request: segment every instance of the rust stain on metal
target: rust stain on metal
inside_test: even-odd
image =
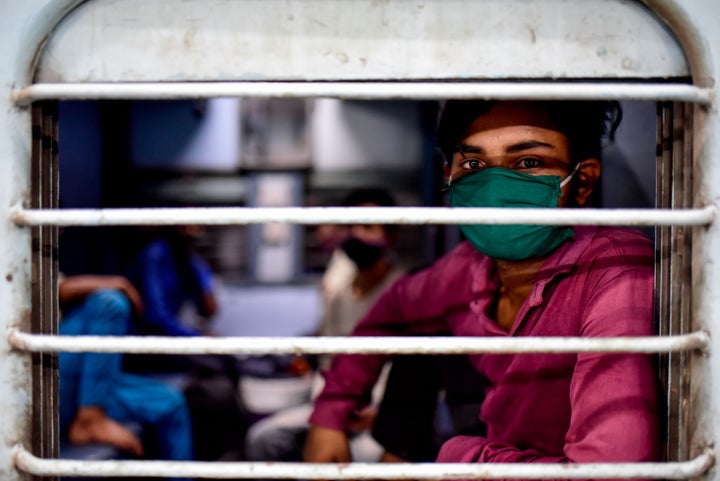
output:
[[[627,57],[623,57],[622,60],[621,64],[623,69],[628,70],[635,70],[636,68],[635,62],[631,58]]]
[[[536,36],[535,29],[530,26],[531,25],[526,24],[526,26],[528,30],[530,35],[530,39],[532,44],[536,44],[537,39]]]
[[[195,31],[191,30],[191,31],[186,32],[183,38],[183,42],[185,47],[189,49],[191,49],[193,46],[194,41],[195,37]]]

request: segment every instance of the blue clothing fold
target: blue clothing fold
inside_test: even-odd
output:
[[[209,266],[197,255],[191,255],[186,259],[187,264],[179,268],[174,257],[172,249],[168,241],[164,239],[158,239],[147,246],[142,252],[137,262],[131,270],[130,277],[140,291],[145,303],[146,311],[140,328],[141,334],[151,334],[171,336],[192,336],[201,335],[200,330],[184,325],[178,315],[184,302],[191,299],[197,306],[201,306],[203,295],[212,293],[212,273]]]
[[[78,409],[83,406],[100,406],[109,417],[121,423],[138,423],[151,428],[157,437],[159,455],[165,460],[193,460],[192,428],[190,415],[184,396],[177,390],[161,382],[145,377],[129,374],[121,370],[122,354],[80,353],[62,352],[59,356],[59,401],[61,432],[66,433]],[[81,335],[118,336],[127,334],[131,311],[130,302],[120,291],[102,290],[89,295],[84,302],[64,316],[59,329],[61,335]]]

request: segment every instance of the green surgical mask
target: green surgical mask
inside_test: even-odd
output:
[[[448,183],[451,206],[456,207],[500,207],[523,208],[557,208],[562,186],[572,178],[574,171],[561,183],[559,177],[547,175],[535,176],[505,168],[486,168],[464,176]],[[491,258],[516,261],[546,256],[550,254],[569,238],[573,236],[573,229],[568,226],[536,225],[493,225],[476,224],[459,226],[461,230],[470,242],[477,250]]]

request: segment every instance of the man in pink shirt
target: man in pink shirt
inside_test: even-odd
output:
[[[467,240],[426,269],[396,282],[359,323],[352,335],[365,336],[398,335],[432,335],[450,330],[454,335],[511,337],[560,336],[613,337],[653,335],[653,245],[637,231],[619,228],[552,226],[460,226]],[[656,375],[652,356],[636,354],[579,354],[518,354],[470,356],[473,366],[489,384],[478,416],[487,426],[487,436],[456,436],[445,443],[436,459],[440,462],[640,462],[660,459]],[[583,206],[590,201],[600,175],[600,140],[619,113],[615,104],[602,102],[505,102],[447,101],[438,127],[438,146],[445,156],[451,205],[458,207],[546,207]],[[345,431],[354,414],[362,409],[386,356],[337,355],[326,377],[326,387],[316,401],[305,449],[306,462],[350,462]]]

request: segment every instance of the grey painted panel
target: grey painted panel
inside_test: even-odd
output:
[[[105,0],[82,4],[63,20],[50,38],[39,63],[37,82],[192,80],[294,80],[532,78],[564,78],[675,77],[689,75],[685,58],[672,33],[641,4],[624,0],[546,0],[535,2],[524,0],[485,0],[470,2],[451,0],[194,0],[179,2],[175,0]]]

